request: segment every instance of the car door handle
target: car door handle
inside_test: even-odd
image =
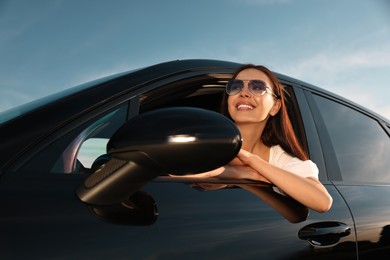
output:
[[[347,225],[340,222],[329,221],[327,222],[319,222],[308,225],[299,230],[298,237],[303,240],[307,240],[312,245],[316,247],[327,247],[336,245],[339,241],[341,237],[348,236],[351,232],[351,228]]]

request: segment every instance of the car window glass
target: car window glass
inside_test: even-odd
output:
[[[78,153],[77,157],[79,161],[83,166],[87,168],[91,168],[92,165],[96,158],[106,153],[106,149],[109,138],[89,138],[83,142]]]
[[[21,166],[20,171],[50,173],[90,173],[88,169],[92,161],[96,159],[99,155],[104,155],[106,152],[105,145],[114,132],[126,121],[127,109],[127,105],[122,105],[109,111],[89,120],[74,128],[69,132],[63,135],[57,133],[56,140],[47,144],[45,148],[40,151]]]
[[[314,99],[318,106],[331,141],[338,162],[342,177],[344,181],[365,182],[390,182],[390,161],[387,156],[390,154],[390,142],[389,137],[385,131],[377,121],[355,110],[343,105],[320,96],[314,95]]]
[[[125,121],[126,117],[126,107],[124,106],[109,113],[102,117],[100,117],[92,123],[74,139],[72,143],[68,146],[60,160],[61,167],[64,167],[64,172],[74,171],[78,168],[77,163],[82,168],[89,169],[97,158],[102,155],[106,154],[106,146],[110,137]],[[71,157],[73,153],[77,153],[76,160],[72,160],[74,165],[67,165],[63,163],[63,159],[68,153]]]

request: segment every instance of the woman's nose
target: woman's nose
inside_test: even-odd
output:
[[[251,95],[249,94],[251,94],[249,90],[248,83],[244,83],[244,86],[240,92],[241,97],[242,96],[246,96],[247,97]]]

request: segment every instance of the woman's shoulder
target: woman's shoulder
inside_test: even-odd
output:
[[[279,145],[275,145],[270,147],[270,155],[269,162],[273,164],[280,164],[284,162],[287,162],[294,158],[294,157],[289,154]]]
[[[314,177],[318,178],[318,169],[315,163],[310,160],[303,161],[296,157],[294,157],[289,154],[279,145],[275,145],[270,148],[270,158],[269,163],[277,166],[306,177]]]

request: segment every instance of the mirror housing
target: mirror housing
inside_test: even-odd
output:
[[[109,205],[103,206],[89,206],[90,212],[97,218],[103,221],[115,224],[125,225],[132,226],[146,226],[151,225],[155,223],[158,217],[158,213],[155,201],[150,195],[144,192],[138,191],[129,197],[126,201],[124,201],[120,204]]]
[[[155,110],[141,115],[131,120],[118,130],[110,140],[107,146],[108,153],[114,158],[126,161],[132,161],[135,152],[144,154],[158,164],[166,173],[170,173],[178,175],[203,172],[217,168],[226,164],[232,160],[238,152],[241,146],[241,136],[239,130],[232,121],[218,113],[200,108],[179,107]]]
[[[171,107],[147,112],[134,117],[117,130],[110,140],[107,146],[107,153],[111,156],[111,160],[88,177],[76,192],[78,197],[84,202],[91,205],[111,205],[121,203],[132,194],[149,181],[163,174],[171,174],[180,175],[200,173],[218,168],[230,162],[238,153],[242,144],[242,140],[240,132],[236,125],[228,118],[216,112],[198,108],[186,107]]]

